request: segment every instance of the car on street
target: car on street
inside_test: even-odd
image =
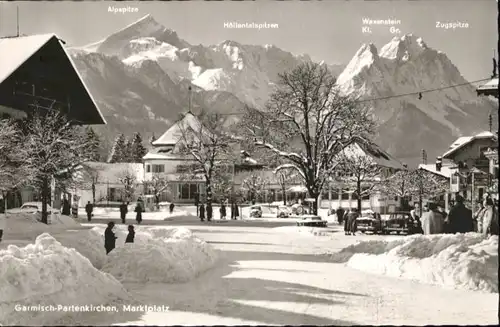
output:
[[[262,218],[262,207],[258,205],[252,205],[250,208],[250,217],[255,218]]]
[[[317,227],[327,227],[327,221],[322,219],[320,216],[310,215],[303,215],[302,218],[297,221],[297,226]]]
[[[280,206],[278,206],[277,211],[277,217],[280,218],[286,218],[290,217],[291,213],[291,211],[289,207],[284,205]]]
[[[372,210],[361,211],[361,216],[356,219],[357,227],[358,231],[362,233],[370,232],[375,234],[378,233],[382,233],[382,222],[380,214],[372,211]]]
[[[406,235],[414,234],[418,231],[419,221],[415,219],[411,216],[410,212],[404,211],[392,212],[387,219],[382,221],[382,234],[389,234],[393,232],[399,234],[408,234]]]
[[[9,214],[13,214],[26,213],[30,214],[41,213],[42,211],[42,203],[40,202],[26,202],[19,208],[8,209],[7,212]],[[54,209],[54,212],[59,212],[59,210],[51,208],[48,204],[47,207],[47,212],[50,214]]]

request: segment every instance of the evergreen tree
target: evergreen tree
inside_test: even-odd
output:
[[[86,127],[86,135],[88,147],[89,147],[90,161],[99,161],[100,159],[100,139],[96,132],[90,127]]]
[[[123,157],[122,162],[128,162],[126,163],[134,162],[133,159],[132,150],[133,152],[133,145],[132,140],[128,139],[127,140],[125,144],[124,153]]]
[[[140,133],[135,133],[132,140],[131,145],[130,154],[131,158],[131,162],[140,163],[142,162],[142,158],[146,155],[147,151],[143,144],[143,142],[142,137]]]
[[[119,134],[116,138],[108,160],[109,163],[125,162],[124,161],[126,154],[126,140],[124,135],[123,134]]]

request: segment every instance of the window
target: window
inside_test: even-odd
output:
[[[331,191],[332,196],[332,200],[339,200],[339,195],[338,190],[334,189],[336,190],[332,189],[332,193]]]
[[[165,166],[163,165],[153,164],[152,167],[152,172],[155,173],[164,173],[165,171]]]
[[[196,194],[198,191],[198,189],[197,184],[190,184],[190,198],[193,199],[194,199]]]
[[[370,192],[368,192],[369,188],[367,187],[363,187],[362,192],[362,200],[369,200],[370,198]]]
[[[487,152],[489,148],[490,147],[479,147],[479,159],[481,160],[485,160],[487,159],[485,155],[484,156],[484,152]]]
[[[341,199],[344,200],[348,200],[349,198],[349,192],[348,194],[349,190],[348,189],[344,189],[343,188],[342,193]]]
[[[189,189],[189,184],[181,184],[180,187],[180,194],[179,198],[182,199],[189,199],[189,193],[190,187]]]
[[[146,167],[146,172],[149,173],[151,172],[151,165],[147,164]]]
[[[191,183],[187,183],[185,184],[179,184],[179,199],[188,200],[194,200],[196,195],[198,192],[198,184]]]

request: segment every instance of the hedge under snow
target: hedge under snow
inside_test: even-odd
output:
[[[363,241],[348,247],[332,255],[333,260],[337,262],[346,262],[348,266],[367,272],[411,279],[426,283],[443,285],[448,287],[490,292],[498,292],[498,236],[486,237],[476,233],[467,234],[415,235],[392,241]]]
[[[22,325],[36,321],[38,325],[49,324],[69,313],[61,311],[45,311],[36,310],[30,312],[15,310],[16,305],[36,306],[41,305],[108,305],[131,300],[130,296],[119,281],[109,274],[97,270],[89,260],[73,249],[66,248],[49,234],[45,233],[36,238],[35,244],[30,244],[22,248],[12,245],[5,250],[0,250],[0,320],[2,324],[13,325]]]

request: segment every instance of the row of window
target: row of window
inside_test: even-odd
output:
[[[164,173],[165,171],[165,165],[159,164],[146,164],[146,172],[149,173]]]

